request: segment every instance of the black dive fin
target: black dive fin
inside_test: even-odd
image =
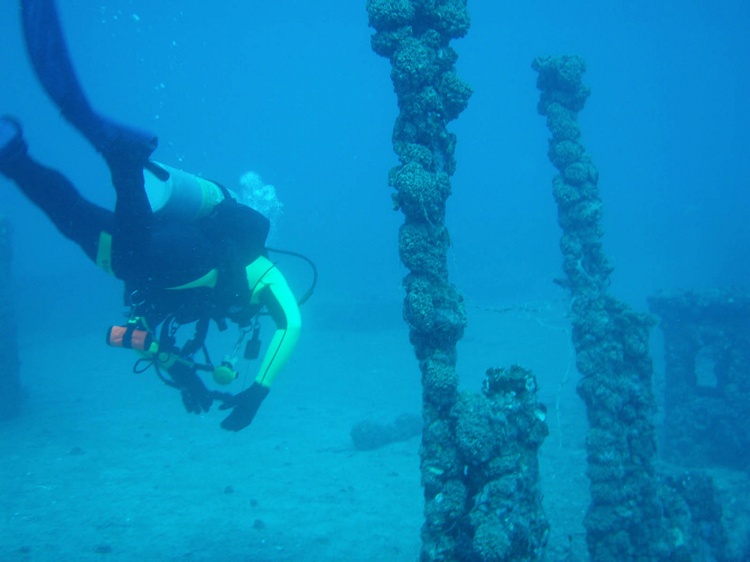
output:
[[[150,132],[118,123],[96,113],[89,103],[80,85],[69,56],[54,0],[21,0],[21,17],[27,50],[37,77],[48,94],[60,109],[63,116],[90,141],[93,146],[107,158],[124,158],[131,160],[145,161],[157,146],[157,137]]]

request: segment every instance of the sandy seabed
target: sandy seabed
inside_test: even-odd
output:
[[[418,437],[368,452],[355,451],[348,436],[353,423],[364,420],[389,423],[399,414],[420,412],[419,374],[397,303],[383,306],[377,314],[319,306],[311,310],[296,354],[278,380],[253,424],[241,433],[228,433],[218,426],[224,414],[215,408],[203,416],[186,415],[176,392],[162,384],[152,372],[132,374],[132,354],[104,347],[102,333],[93,331],[74,337],[21,337],[22,375],[29,394],[22,417],[0,425],[0,561],[151,561],[415,561],[419,559],[422,495],[419,479]],[[549,560],[586,560],[582,521],[588,502],[588,483],[585,476],[585,410],[575,394],[576,377],[563,303],[535,303],[506,307],[469,306],[470,325],[459,349],[462,386],[478,391],[486,368],[517,363],[535,371],[541,386],[540,399],[548,405],[550,434],[540,455],[545,507],[551,526]],[[245,383],[253,376],[249,366]]]

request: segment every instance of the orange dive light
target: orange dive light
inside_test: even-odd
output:
[[[133,349],[141,351],[148,351],[153,343],[153,336],[149,331],[136,328],[135,324],[129,324],[126,326],[114,326],[110,327],[107,333],[106,342],[109,346],[123,348]]]

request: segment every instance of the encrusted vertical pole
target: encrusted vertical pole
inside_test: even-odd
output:
[[[19,373],[19,360],[16,335],[16,330],[11,283],[11,261],[12,257],[10,224],[6,217],[0,216],[0,420],[11,418],[19,414],[23,396]]]
[[[391,73],[400,111],[393,130],[393,146],[401,164],[389,173],[389,183],[395,190],[393,197],[394,207],[402,211],[406,219],[399,232],[400,258],[409,271],[404,280],[406,294],[403,311],[422,374],[424,426],[421,453],[421,469],[426,503],[422,555],[422,561],[455,560],[459,519],[464,513],[467,497],[459,451],[449,414],[457,400],[456,343],[463,335],[466,319],[462,297],[448,280],[447,256],[450,240],[444,220],[446,202],[451,190],[450,176],[455,172],[455,135],[447,131],[447,124],[465,109],[471,94],[471,88],[459,78],[453,68],[458,56],[448,43],[467,34],[470,22],[465,0],[367,0],[369,24],[375,29],[371,44],[375,53],[391,59]]]
[[[373,51],[391,60],[391,74],[400,110],[393,132],[393,145],[400,162],[389,174],[395,208],[401,210],[406,218],[399,232],[400,257],[410,272],[404,280],[406,295],[403,310],[422,375],[423,393],[423,431],[420,451],[425,503],[425,520],[422,530],[421,562],[526,562],[543,558],[549,526],[542,508],[537,457],[538,449],[547,434],[544,408],[536,399],[536,380],[532,373],[519,367],[488,370],[482,394],[459,392],[456,365],[456,343],[462,337],[466,321],[463,300],[447,276],[447,251],[451,240],[444,223],[446,202],[451,190],[450,176],[455,172],[455,137],[445,126],[465,109],[472,91],[455,73],[456,52],[448,46],[451,39],[465,36],[470,23],[465,0],[367,0],[369,23],[376,31],[372,38]]]
[[[548,433],[546,422],[546,408],[538,402],[536,377],[529,371],[514,365],[507,369],[498,368],[487,371],[481,394],[461,392],[453,414],[456,435],[468,498],[464,514],[458,520],[458,547],[452,560],[478,562],[533,562],[545,559],[549,527],[543,508],[538,463],[538,451]]]
[[[659,483],[655,472],[656,438],[652,417],[656,409],[652,386],[652,364],[648,348],[651,318],[635,312],[606,293],[611,269],[602,248],[600,219],[602,207],[597,185],[598,172],[581,142],[577,115],[583,108],[590,91],[581,83],[586,63],[577,55],[534,59],[533,69],[538,72],[537,86],[541,91],[538,113],[546,116],[551,135],[548,156],[559,172],[553,181],[553,193],[558,206],[558,218],[563,234],[560,244],[564,259],[563,266],[566,278],[560,282],[569,289],[572,299],[573,340],[578,368],[582,377],[578,385],[578,393],[586,403],[589,423],[587,440],[588,466],[592,500],[584,521],[590,558],[599,562],[630,560],[647,561],[666,560],[675,545],[665,522],[658,491]]]

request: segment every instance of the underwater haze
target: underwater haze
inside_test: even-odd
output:
[[[58,0],[58,10],[79,78],[96,110],[159,134],[155,159],[234,187],[251,170],[275,187],[283,208],[272,226],[271,245],[304,254],[314,261],[321,276],[313,298],[302,310],[303,330],[299,347],[252,426],[235,435],[219,429],[220,415],[187,416],[175,394],[150,373],[132,375],[133,356],[104,346],[105,329],[123,320],[122,285],[101,272],[4,178],[0,178],[0,212],[13,223],[13,260],[22,378],[28,394],[21,417],[0,425],[0,558],[12,560],[417,560],[422,510],[417,437],[371,453],[353,450],[348,429],[363,418],[385,421],[420,408],[419,372],[401,314],[403,268],[398,259],[399,212],[394,212],[387,172],[398,163],[390,142],[397,108],[388,61],[371,51],[365,0],[292,1]],[[457,72],[474,90],[467,109],[448,128],[457,134],[456,167],[446,218],[452,241],[448,275],[466,298],[469,328],[459,348],[462,383],[476,388],[486,367],[524,362],[535,370],[552,411],[542,483],[558,552],[577,540],[576,556],[585,557],[581,521],[586,505],[585,414],[575,391],[564,290],[552,281],[563,275],[545,120],[537,112],[538,91],[531,63],[536,56],[575,54],[585,58],[591,95],[579,119],[583,143],[600,173],[605,251],[614,267],[611,293],[644,312],[647,297],[662,289],[747,289],[750,284],[750,3],[740,0],[530,2],[468,2],[472,23],[467,36],[450,44],[458,53]],[[31,155],[66,174],[87,198],[111,209],[115,196],[104,161],[59,114],[34,77],[21,37],[18,2],[0,2],[0,112],[20,119]],[[297,295],[309,288],[311,273],[303,262],[284,257],[285,273]],[[547,498],[572,481],[565,502]]]
[[[636,299],[658,288],[747,285],[750,227],[746,219],[749,164],[745,154],[750,143],[747,60],[749,9],[743,2],[618,2],[600,6],[592,2],[526,2],[524,6],[469,4],[473,24],[467,38],[453,43],[459,54],[458,72],[475,90],[468,108],[451,128],[458,134],[457,171],[447,216],[455,248],[452,278],[467,294],[502,299],[532,290],[551,294],[550,278],[558,273],[557,231],[543,118],[536,114],[537,93],[530,60],[539,55],[580,54],[589,64],[585,79],[593,93],[582,116],[583,141],[601,172],[600,187],[605,208],[605,248],[617,268],[616,287]],[[81,5],[63,0],[58,5],[78,73],[95,108],[156,132],[160,139],[159,160],[234,185],[246,170],[255,170],[276,187],[286,211],[276,229],[277,243],[309,253],[321,264],[323,287],[344,295],[398,290],[399,267],[395,244],[399,214],[391,212],[386,171],[396,163],[389,140],[397,110],[387,62],[370,51],[365,2],[226,2],[221,4],[124,1]],[[21,45],[15,3],[4,2],[2,16],[4,86],[0,92],[2,111],[21,118],[34,154],[68,173],[87,196],[111,205],[113,197],[102,161],[59,116],[35,81]],[[82,256],[52,233],[40,214],[6,188],[1,202],[19,214],[19,241],[52,249],[43,261],[33,251],[18,252],[15,268],[19,275],[55,268],[88,272]]]

